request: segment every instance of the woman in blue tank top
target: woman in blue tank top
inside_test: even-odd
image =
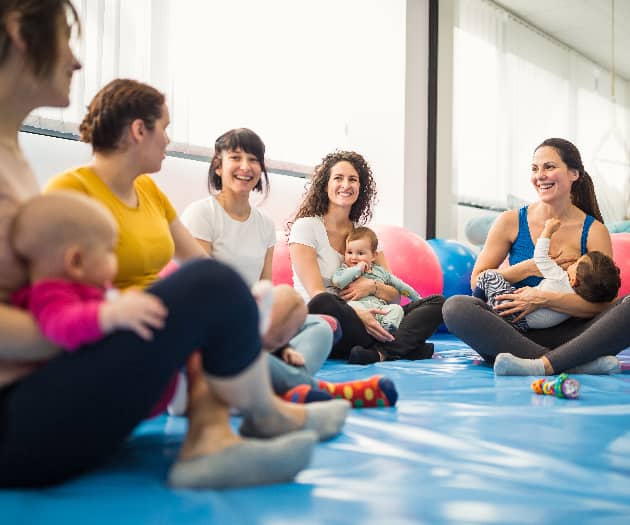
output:
[[[502,303],[496,307],[499,317],[482,301],[473,297],[453,296],[446,301],[443,311],[444,319],[450,331],[467,343],[488,361],[495,363],[495,374],[538,375],[559,373],[579,366],[582,373],[610,373],[619,370],[619,362],[614,355],[630,345],[630,332],[623,326],[630,313],[630,303],[590,303],[576,294],[551,292],[533,288],[540,280],[540,274],[533,260],[534,245],[548,218],[559,218],[563,224],[553,239],[550,251],[561,265],[570,263],[586,252],[596,250],[612,257],[611,238],[602,220],[591,178],[585,170],[578,149],[565,139],[552,138],[546,140],[535,149],[531,169],[531,181],[538,195],[538,201],[519,210],[509,210],[499,216],[491,229],[473,270],[471,280],[473,289],[478,275],[483,271],[497,268],[509,256],[509,266],[500,269],[500,273],[517,288],[516,292],[497,297]],[[543,306],[573,316],[555,327],[521,333],[499,316],[518,315],[515,321]]]

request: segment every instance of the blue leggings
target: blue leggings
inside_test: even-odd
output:
[[[165,328],[155,333],[153,341],[144,341],[130,331],[119,331],[94,344],[86,346],[73,353],[63,353],[20,381],[0,390],[0,487],[38,487],[60,482],[94,468],[112,455],[133,429],[147,414],[160,397],[174,372],[181,368],[194,349],[201,349],[204,369],[211,375],[225,378],[238,375],[255,361],[260,351],[257,308],[246,284],[233,270],[216,261],[200,260],[185,265],[177,272],[155,284],[148,290],[162,299],[169,312]]]
[[[306,321],[298,333],[289,342],[290,346],[300,353],[305,358],[305,364],[300,367],[290,365],[270,353],[268,357],[272,385],[275,393],[282,394],[300,384],[308,384],[314,387],[318,387],[318,382],[313,376],[321,367],[328,357],[332,347],[333,334],[329,324],[318,315],[308,315]]]

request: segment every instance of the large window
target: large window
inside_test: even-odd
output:
[[[151,83],[167,94],[171,115],[172,149],[193,154],[207,154],[216,136],[230,128],[244,126],[256,130],[267,143],[268,155],[276,165],[299,171],[317,163],[324,154],[336,148],[355,148],[376,163],[385,164],[387,160],[402,158],[404,116],[405,0],[320,0],[311,3],[292,0],[76,0],[84,25],[84,36],[76,48],[85,66],[73,85],[72,106],[66,110],[40,110],[29,120],[31,125],[75,133],[88,101],[100,87],[115,77],[130,77]]]
[[[630,177],[628,96],[630,89],[627,80],[617,78],[615,84],[616,98],[611,98],[611,82],[609,72],[568,48],[540,33],[486,0],[457,0],[454,48],[454,168],[459,202],[483,206],[504,208],[535,197],[529,181],[529,168],[534,147],[546,138],[554,136],[563,137],[575,142],[582,153],[585,166],[593,177],[604,217],[607,222],[618,221],[628,217],[627,194]]]

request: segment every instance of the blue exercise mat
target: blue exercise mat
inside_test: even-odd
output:
[[[353,410],[342,435],[317,447],[310,468],[299,474],[296,483],[230,491],[171,491],[163,481],[181,443],[187,421],[183,418],[159,417],[141,424],[115,459],[90,475],[51,489],[27,491],[0,491],[0,523],[8,525],[51,524],[122,525],[175,524],[179,525],[288,524],[332,524],[391,525],[456,523],[477,524],[561,523],[630,524],[630,373],[613,376],[575,376],[582,384],[580,399],[568,400],[536,395],[531,390],[532,377],[496,377],[474,352],[452,336],[440,334],[433,338],[437,351],[433,359],[415,362],[389,362],[364,367],[328,362],[319,376],[330,381],[342,381],[384,373],[394,380],[401,396],[397,408]],[[622,357],[624,368],[630,368],[630,357]]]

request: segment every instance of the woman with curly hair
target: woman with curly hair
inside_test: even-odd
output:
[[[336,151],[327,155],[316,168],[304,198],[293,220],[290,224],[289,245],[293,271],[294,286],[308,302],[309,312],[333,315],[340,322],[343,334],[331,352],[332,358],[346,358],[352,363],[363,364],[385,360],[431,358],[434,345],[425,342],[442,321],[441,308],[445,298],[436,294],[404,306],[405,315],[397,331],[392,335],[379,324],[374,315],[384,312],[374,308],[366,310],[354,309],[345,301],[354,301],[371,294],[390,303],[399,300],[398,292],[391,286],[361,276],[339,292],[332,286],[331,278],[343,262],[347,236],[356,226],[365,224],[371,219],[377,191],[370,166],[360,154],[350,151]],[[383,253],[379,252],[376,263],[389,269]]]

